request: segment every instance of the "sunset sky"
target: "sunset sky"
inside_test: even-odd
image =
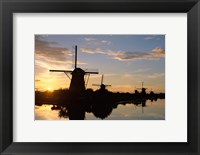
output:
[[[49,72],[50,69],[67,70],[74,70],[74,48],[76,44],[78,47],[78,66],[84,70],[94,71],[98,70],[100,74],[94,75],[90,74],[89,82],[86,88],[91,88],[94,90],[99,89],[91,84],[100,84],[102,74],[104,74],[104,84],[109,84],[112,86],[107,89],[116,92],[133,92],[137,88],[141,88],[141,81],[144,81],[144,87],[148,88],[147,92],[152,89],[155,92],[165,92],[165,35],[35,35],[35,89],[43,91],[48,90],[52,90],[62,88],[68,88],[71,80],[63,73]]]

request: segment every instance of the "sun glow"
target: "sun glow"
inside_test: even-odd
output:
[[[47,90],[51,92],[53,91],[51,87],[50,88],[49,86]]]

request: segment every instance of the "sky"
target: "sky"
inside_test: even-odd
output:
[[[78,48],[78,60],[77,65],[78,67],[88,71],[98,71],[100,74],[90,74],[88,84],[86,81],[86,88],[91,88],[95,90],[100,88],[96,86],[92,86],[92,84],[100,84],[102,73],[104,76],[103,84],[112,85],[106,89],[115,92],[128,92],[132,93],[136,89],[141,87],[144,81],[144,87],[147,88],[147,92],[151,90],[155,92],[165,92],[165,35],[51,35],[43,34],[41,35],[35,35],[35,89],[42,91],[49,90],[49,91],[62,88],[69,88],[70,80],[64,73],[53,72],[49,72],[50,69],[67,70],[74,70],[74,59],[75,44]],[[84,79],[88,79],[86,75]]]

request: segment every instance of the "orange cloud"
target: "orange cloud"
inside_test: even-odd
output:
[[[95,49],[89,48],[81,48],[81,51],[85,53],[94,54],[102,54],[110,56],[114,59],[121,61],[125,61],[138,60],[158,60],[164,57],[165,57],[165,52],[163,48],[157,47],[151,51],[143,52],[138,52],[122,51],[117,51],[107,50],[103,50],[99,48]]]

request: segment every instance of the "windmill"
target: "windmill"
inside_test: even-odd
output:
[[[146,95],[146,89],[147,89],[149,88],[145,88],[143,87],[144,83],[145,82],[141,81],[142,83],[142,87],[140,88],[136,88],[136,90],[141,90],[141,94],[143,95]]]
[[[154,96],[155,94],[153,90],[152,91],[152,87],[151,90],[149,92],[150,95]]]
[[[100,87],[101,90],[105,90],[106,88],[107,87],[112,85],[107,85],[103,84],[104,76],[103,74],[101,78],[101,83],[99,84],[92,84],[92,86],[96,86]]]
[[[86,71],[85,71],[82,69],[77,67],[77,46],[75,46],[75,63],[73,72],[72,70],[48,70],[51,72],[64,72],[68,77],[71,81],[70,84],[69,88],[69,92],[73,93],[78,94],[82,93],[85,89],[85,84],[84,77],[87,73],[88,75],[93,74],[98,74],[98,72]],[[69,73],[73,76],[70,79]]]

